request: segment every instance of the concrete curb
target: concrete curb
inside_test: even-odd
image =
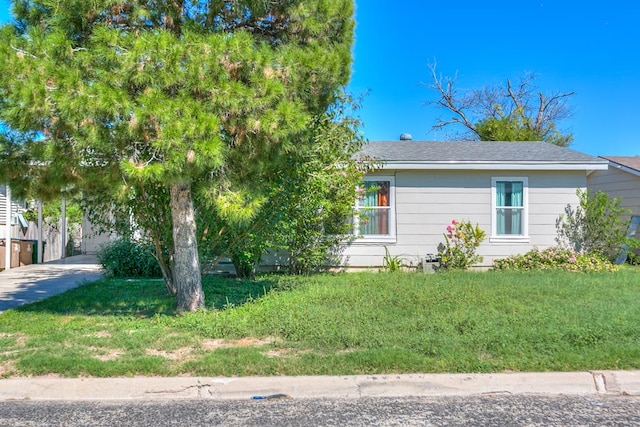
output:
[[[300,399],[311,398],[345,398],[349,399],[369,397],[433,397],[452,396],[537,394],[554,395],[623,395],[640,396],[640,371],[599,371],[595,372],[484,374],[419,374],[351,376],[251,377],[227,378],[204,378],[188,377],[166,378],[157,377],[60,379],[52,378],[21,378],[0,380],[0,400],[137,400],[170,399],[206,399],[229,400],[290,398]]]

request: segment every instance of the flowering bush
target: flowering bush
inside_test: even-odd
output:
[[[536,248],[522,255],[516,255],[495,261],[495,268],[498,270],[520,270],[524,271],[533,270],[550,270],[555,269],[580,272],[615,271],[619,268],[614,265],[606,258],[600,255],[580,253],[572,249],[556,246],[541,250]]]
[[[441,262],[441,268],[448,269],[465,269],[474,264],[481,262],[484,259],[476,253],[478,247],[485,238],[486,234],[477,224],[474,226],[468,221],[458,221],[454,219],[451,224],[447,227],[447,231],[444,235],[445,239],[445,243],[439,245],[438,252]]]

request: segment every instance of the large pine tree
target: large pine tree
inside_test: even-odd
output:
[[[87,198],[101,194],[138,195],[160,191],[168,195],[172,225],[173,280],[177,294],[177,311],[192,311],[204,306],[197,246],[193,191],[198,182],[206,181],[218,195],[245,182],[248,186],[284,154],[296,150],[296,135],[304,133],[312,117],[325,111],[349,79],[353,30],[353,0],[32,0],[15,0],[12,8],[17,21],[1,29],[0,60],[0,119],[13,131],[36,137],[22,146],[27,158],[28,180],[41,190],[62,188],[82,190]]]

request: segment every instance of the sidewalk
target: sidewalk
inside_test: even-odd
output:
[[[61,293],[69,289],[76,287],[86,281],[93,281],[102,277],[102,273],[95,256],[89,255],[81,255],[41,264],[34,264],[11,269],[7,271],[0,272],[0,313],[8,309],[29,303]]]
[[[161,399],[213,399],[220,400],[275,399],[290,398],[297,399],[314,398],[347,399],[371,397],[427,397],[493,395],[541,395],[640,396],[640,371],[600,371],[594,372],[544,373],[456,374],[419,374],[352,376],[275,377],[205,378],[188,377],[166,378],[155,377],[62,379],[58,378],[24,378],[0,380],[0,400],[138,400]]]

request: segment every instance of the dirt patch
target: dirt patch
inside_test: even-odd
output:
[[[207,351],[212,351],[223,348],[246,347],[261,347],[270,345],[275,343],[279,343],[283,340],[276,338],[268,337],[263,339],[253,338],[244,338],[236,340],[212,339],[206,339],[202,341],[201,349]],[[172,351],[152,349],[147,349],[145,354],[152,356],[159,356],[172,361],[183,362],[195,359],[192,355],[194,351],[198,352],[198,348],[190,347],[183,347]]]
[[[111,338],[111,333],[107,331],[98,331],[91,334],[87,335],[88,337],[103,338]]]
[[[11,360],[0,363],[0,378],[6,378],[10,377],[15,374],[16,370],[15,366],[14,361]]]
[[[179,361],[183,362],[188,360],[191,358],[191,354],[192,348],[181,348],[176,350],[170,351],[159,350],[153,349],[147,349],[145,354],[152,356],[159,356],[169,360],[175,361]]]
[[[356,348],[349,348],[351,349],[346,349],[340,350],[336,352],[337,355],[348,354],[354,353],[360,350]]]
[[[309,354],[313,352],[310,350],[297,350],[290,348],[282,348],[280,349],[274,349],[263,353],[266,357],[273,358],[294,359],[299,357],[304,354]]]
[[[214,350],[222,348],[245,347],[260,347],[283,342],[280,338],[271,337],[261,339],[255,338],[244,338],[236,340],[212,339],[203,340],[202,347],[206,350]]]
[[[115,360],[122,356],[125,352],[121,350],[113,349],[105,351],[104,349],[89,348],[90,351],[99,352],[99,354],[94,354],[93,357],[101,361],[110,361]]]
[[[14,334],[10,333],[0,333],[0,338],[5,338],[14,339],[16,348],[17,347],[24,347],[28,338],[28,336],[23,334],[17,333]]]

